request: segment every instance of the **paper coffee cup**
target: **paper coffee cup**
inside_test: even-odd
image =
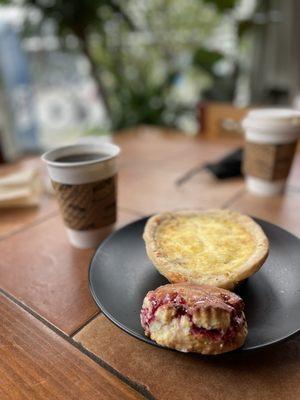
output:
[[[287,178],[291,167],[299,136],[300,128],[300,112],[295,110],[285,109],[259,109],[250,111],[242,123],[245,133],[246,142],[244,155],[243,168],[245,176],[247,189],[253,193],[264,196],[271,196],[280,193],[284,190]]]
[[[72,245],[81,248],[86,248],[95,247],[111,232],[116,221],[117,182],[117,165],[116,161],[120,150],[118,146],[108,143],[101,144],[78,144],[70,146],[61,147],[47,152],[41,158],[46,164],[64,221],[69,239]]]

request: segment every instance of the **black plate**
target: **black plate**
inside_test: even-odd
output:
[[[270,254],[262,269],[243,283],[237,291],[246,303],[246,314],[249,332],[246,342],[241,350],[249,350],[261,348],[281,341],[300,331],[300,240],[282,228],[262,220],[256,219],[263,229],[270,241]],[[158,345],[145,336],[140,324],[139,314],[143,299],[147,292],[167,283],[166,279],[158,273],[146,254],[142,235],[147,218],[143,218],[126,226],[115,232],[103,242],[97,250],[92,260],[89,273],[90,289],[96,302],[106,316],[119,327],[135,337],[153,345]]]

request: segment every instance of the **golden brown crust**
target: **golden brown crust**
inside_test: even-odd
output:
[[[202,286],[186,283],[181,284],[170,284],[162,286],[153,291],[148,292],[144,300],[141,315],[141,322],[147,336],[163,346],[186,352],[195,352],[205,354],[218,354],[234,350],[242,346],[247,335],[247,326],[243,310],[244,304],[241,298],[235,294],[224,289],[210,286]]]
[[[234,293],[222,288],[214,287],[207,285],[199,285],[191,283],[178,283],[174,284],[168,284],[160,286],[155,291],[151,291],[147,294],[151,297],[151,293],[155,294],[156,298],[159,299],[163,298],[167,295],[177,294],[182,295],[185,299],[188,307],[193,307],[199,303],[201,299],[201,308],[206,308],[211,307],[224,309],[229,312],[231,312],[232,308],[238,309],[236,308],[242,309],[244,306],[242,299]]]
[[[269,245],[268,240],[260,226],[250,217],[238,213],[230,210],[208,210],[204,211],[192,210],[185,210],[187,211],[167,212],[150,217],[146,224],[143,237],[145,241],[147,254],[161,274],[165,276],[170,282],[183,282],[187,281],[199,284],[207,284],[212,286],[216,286],[228,289],[232,289],[240,282],[252,275],[262,266],[268,255]],[[254,241],[255,245],[255,249],[253,253],[242,265],[238,267],[233,275],[229,276],[219,275],[201,277],[193,277],[188,271],[183,272],[181,267],[180,272],[177,264],[170,261],[162,255],[162,251],[158,246],[156,240],[156,233],[159,226],[162,222],[175,216],[187,216],[191,217],[201,214],[225,217],[239,224],[250,234]]]
[[[174,283],[187,282],[188,280],[188,278],[181,274],[177,272],[178,273],[170,271],[168,275],[168,278],[170,282]]]

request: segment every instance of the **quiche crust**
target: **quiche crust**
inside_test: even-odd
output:
[[[171,283],[188,282],[203,285],[215,286],[227,289],[233,289],[236,285],[256,272],[262,265],[268,256],[269,246],[268,240],[261,227],[250,217],[230,210],[213,209],[211,210],[189,210],[163,213],[153,216],[147,221],[144,232],[143,237],[145,241],[147,254],[159,272],[167,278]],[[235,225],[245,233],[248,247],[251,248],[250,253],[240,264],[228,271],[224,270],[217,265],[209,265],[209,271],[200,265],[195,269],[191,269],[186,261],[182,258],[172,258],[159,243],[160,227],[178,219],[182,221],[191,219],[204,218],[208,221],[226,221],[233,226]],[[199,254],[191,255],[196,262],[201,261],[201,250]],[[243,250],[243,243],[236,238],[236,248]],[[218,249],[214,249],[211,254],[218,254]],[[235,254],[229,255],[233,261]],[[205,240],[205,232],[201,235]],[[197,240],[197,233],[195,230],[195,237]],[[226,248],[226,236],[225,238],[225,250]],[[232,240],[229,232],[228,237]],[[227,253],[231,253],[228,249]]]

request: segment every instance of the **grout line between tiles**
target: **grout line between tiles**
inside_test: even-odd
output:
[[[105,361],[88,350],[79,343],[74,341],[75,340],[71,339],[72,341],[73,346],[79,350],[90,358],[95,362],[108,371],[119,378],[119,379],[138,392],[138,393],[143,395],[146,399],[151,400],[156,400],[154,396],[152,394],[147,388],[147,387],[141,384],[136,382],[125,376],[115,369],[109,364],[105,362]]]
[[[185,147],[180,149],[174,153],[170,155],[165,154],[163,158],[160,158],[155,160],[151,159],[135,160],[130,159],[128,160],[124,159],[120,162],[120,166],[131,167],[131,166],[135,167],[138,165],[142,164],[147,167],[150,166],[155,169],[158,168],[156,167],[161,168],[162,164],[166,164],[170,161],[173,161],[177,159],[182,156],[189,155],[187,154],[191,151],[190,145],[192,142],[197,144],[197,140],[192,140],[187,147]]]
[[[0,242],[9,238],[17,234],[25,231],[42,223],[60,214],[58,210],[55,210],[51,212],[43,217],[42,217],[39,219],[37,219],[30,223],[25,225],[21,228],[11,232],[11,233],[5,236],[1,236],[0,238]]]
[[[46,319],[44,318],[27,305],[23,303],[18,299],[2,288],[0,288],[0,294],[7,298],[14,303],[34,317],[45,325],[61,337],[67,339],[69,336],[59,329],[54,325]]]
[[[156,400],[155,398],[146,387],[130,379],[115,369],[99,357],[95,355],[86,349],[80,344],[74,341],[73,337],[66,334],[36,312],[25,304],[1,288],[0,287],[0,292],[4,297],[8,299],[28,313],[60,337],[65,340],[74,347],[87,356],[103,368],[118,378],[137,392],[142,395],[148,400]],[[89,322],[98,316],[100,312],[92,316]],[[87,325],[87,323],[78,330],[78,331]]]
[[[73,337],[83,329],[95,319],[101,314],[101,309],[98,309],[98,312],[97,312],[90,317],[85,323],[78,328],[71,332],[69,336],[73,338]]]

